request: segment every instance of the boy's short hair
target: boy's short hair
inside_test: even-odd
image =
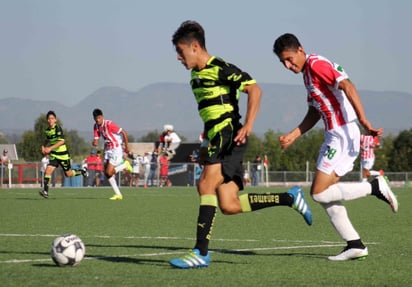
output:
[[[51,111],[48,111],[46,115],[46,119],[48,119],[49,116],[52,115],[56,118],[56,115],[54,111],[50,110]]]
[[[285,33],[277,38],[273,46],[273,51],[278,57],[283,51],[288,50],[294,50],[296,51],[301,45],[297,37],[293,34],[289,33]]]
[[[92,115],[93,113],[93,117],[95,117],[103,115],[103,114],[102,110],[101,110],[97,108],[95,110],[94,108]]]
[[[179,42],[183,42],[187,44],[191,43],[195,40],[198,42],[201,47],[205,49],[206,45],[205,40],[205,32],[203,28],[198,22],[192,20],[188,20],[183,22],[175,32],[173,35],[172,39],[172,43],[176,46]]]

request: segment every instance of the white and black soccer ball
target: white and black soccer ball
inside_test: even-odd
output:
[[[51,255],[52,259],[57,265],[62,267],[65,266],[76,266],[81,262],[84,257],[86,250],[85,246],[81,239],[77,235],[71,234],[67,234],[55,238],[52,244],[51,251]]]

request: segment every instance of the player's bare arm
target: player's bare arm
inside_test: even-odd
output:
[[[248,99],[247,110],[244,124],[242,128],[238,131],[237,135],[234,140],[238,145],[245,143],[247,138],[251,134],[255,120],[257,116],[260,106],[261,99],[262,93],[261,89],[258,84],[251,84],[253,85],[248,85],[244,88],[243,92],[248,93]]]
[[[309,106],[307,113],[299,126],[297,127],[289,133],[281,136],[280,135],[279,139],[281,146],[282,149],[286,149],[291,145],[293,144],[295,140],[312,128],[320,119],[320,115],[317,110],[313,107]]]
[[[348,99],[351,103],[356,113],[360,123],[369,133],[370,134],[376,136],[381,136],[383,133],[383,128],[378,128],[380,129],[373,128],[372,124],[367,120],[364,110],[362,102],[355,86],[353,83],[346,79],[342,81],[339,84],[338,88],[344,91]]]
[[[124,152],[128,154],[129,153],[128,140],[128,136],[126,131],[122,129],[121,133],[123,137],[124,145]]]

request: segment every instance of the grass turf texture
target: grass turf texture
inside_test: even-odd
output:
[[[387,204],[373,197],[369,197],[345,203],[351,219],[369,250],[369,256],[364,260],[345,262],[329,262],[326,256],[338,254],[345,245],[332,228],[323,209],[309,197],[307,187],[305,193],[313,212],[314,226],[308,227],[301,216],[291,208],[277,207],[246,214],[225,216],[218,212],[211,241],[212,263],[208,268],[192,270],[172,269],[167,261],[183,254],[194,245],[198,203],[196,189],[187,187],[135,189],[123,188],[124,199],[120,202],[107,199],[113,194],[109,188],[52,189],[48,200],[39,197],[37,189],[0,189],[0,286],[235,286],[412,286],[412,261],[411,257],[412,235],[412,188],[394,188],[400,203],[399,214],[393,214]],[[50,254],[51,243],[55,237],[67,233],[73,233],[81,237],[86,246],[86,256],[78,267],[58,267],[51,261]],[[283,192],[286,188],[249,188],[245,191],[262,192]]]

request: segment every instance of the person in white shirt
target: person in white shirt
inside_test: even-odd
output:
[[[175,151],[179,146],[181,142],[181,140],[180,138],[174,130],[172,125],[166,125],[165,124],[164,129],[166,132],[166,136],[165,134],[164,139],[166,147],[168,153],[175,154]]]
[[[142,159],[142,164],[144,175],[144,188],[147,188],[148,184],[148,180],[150,171],[151,161],[151,156],[149,152],[145,152],[145,153]]]
[[[137,187],[139,186],[139,180],[140,168],[142,164],[143,160],[142,156],[138,155],[134,155],[133,157],[132,164],[133,171],[132,172],[132,176],[130,182],[130,187],[134,186],[133,185]]]

